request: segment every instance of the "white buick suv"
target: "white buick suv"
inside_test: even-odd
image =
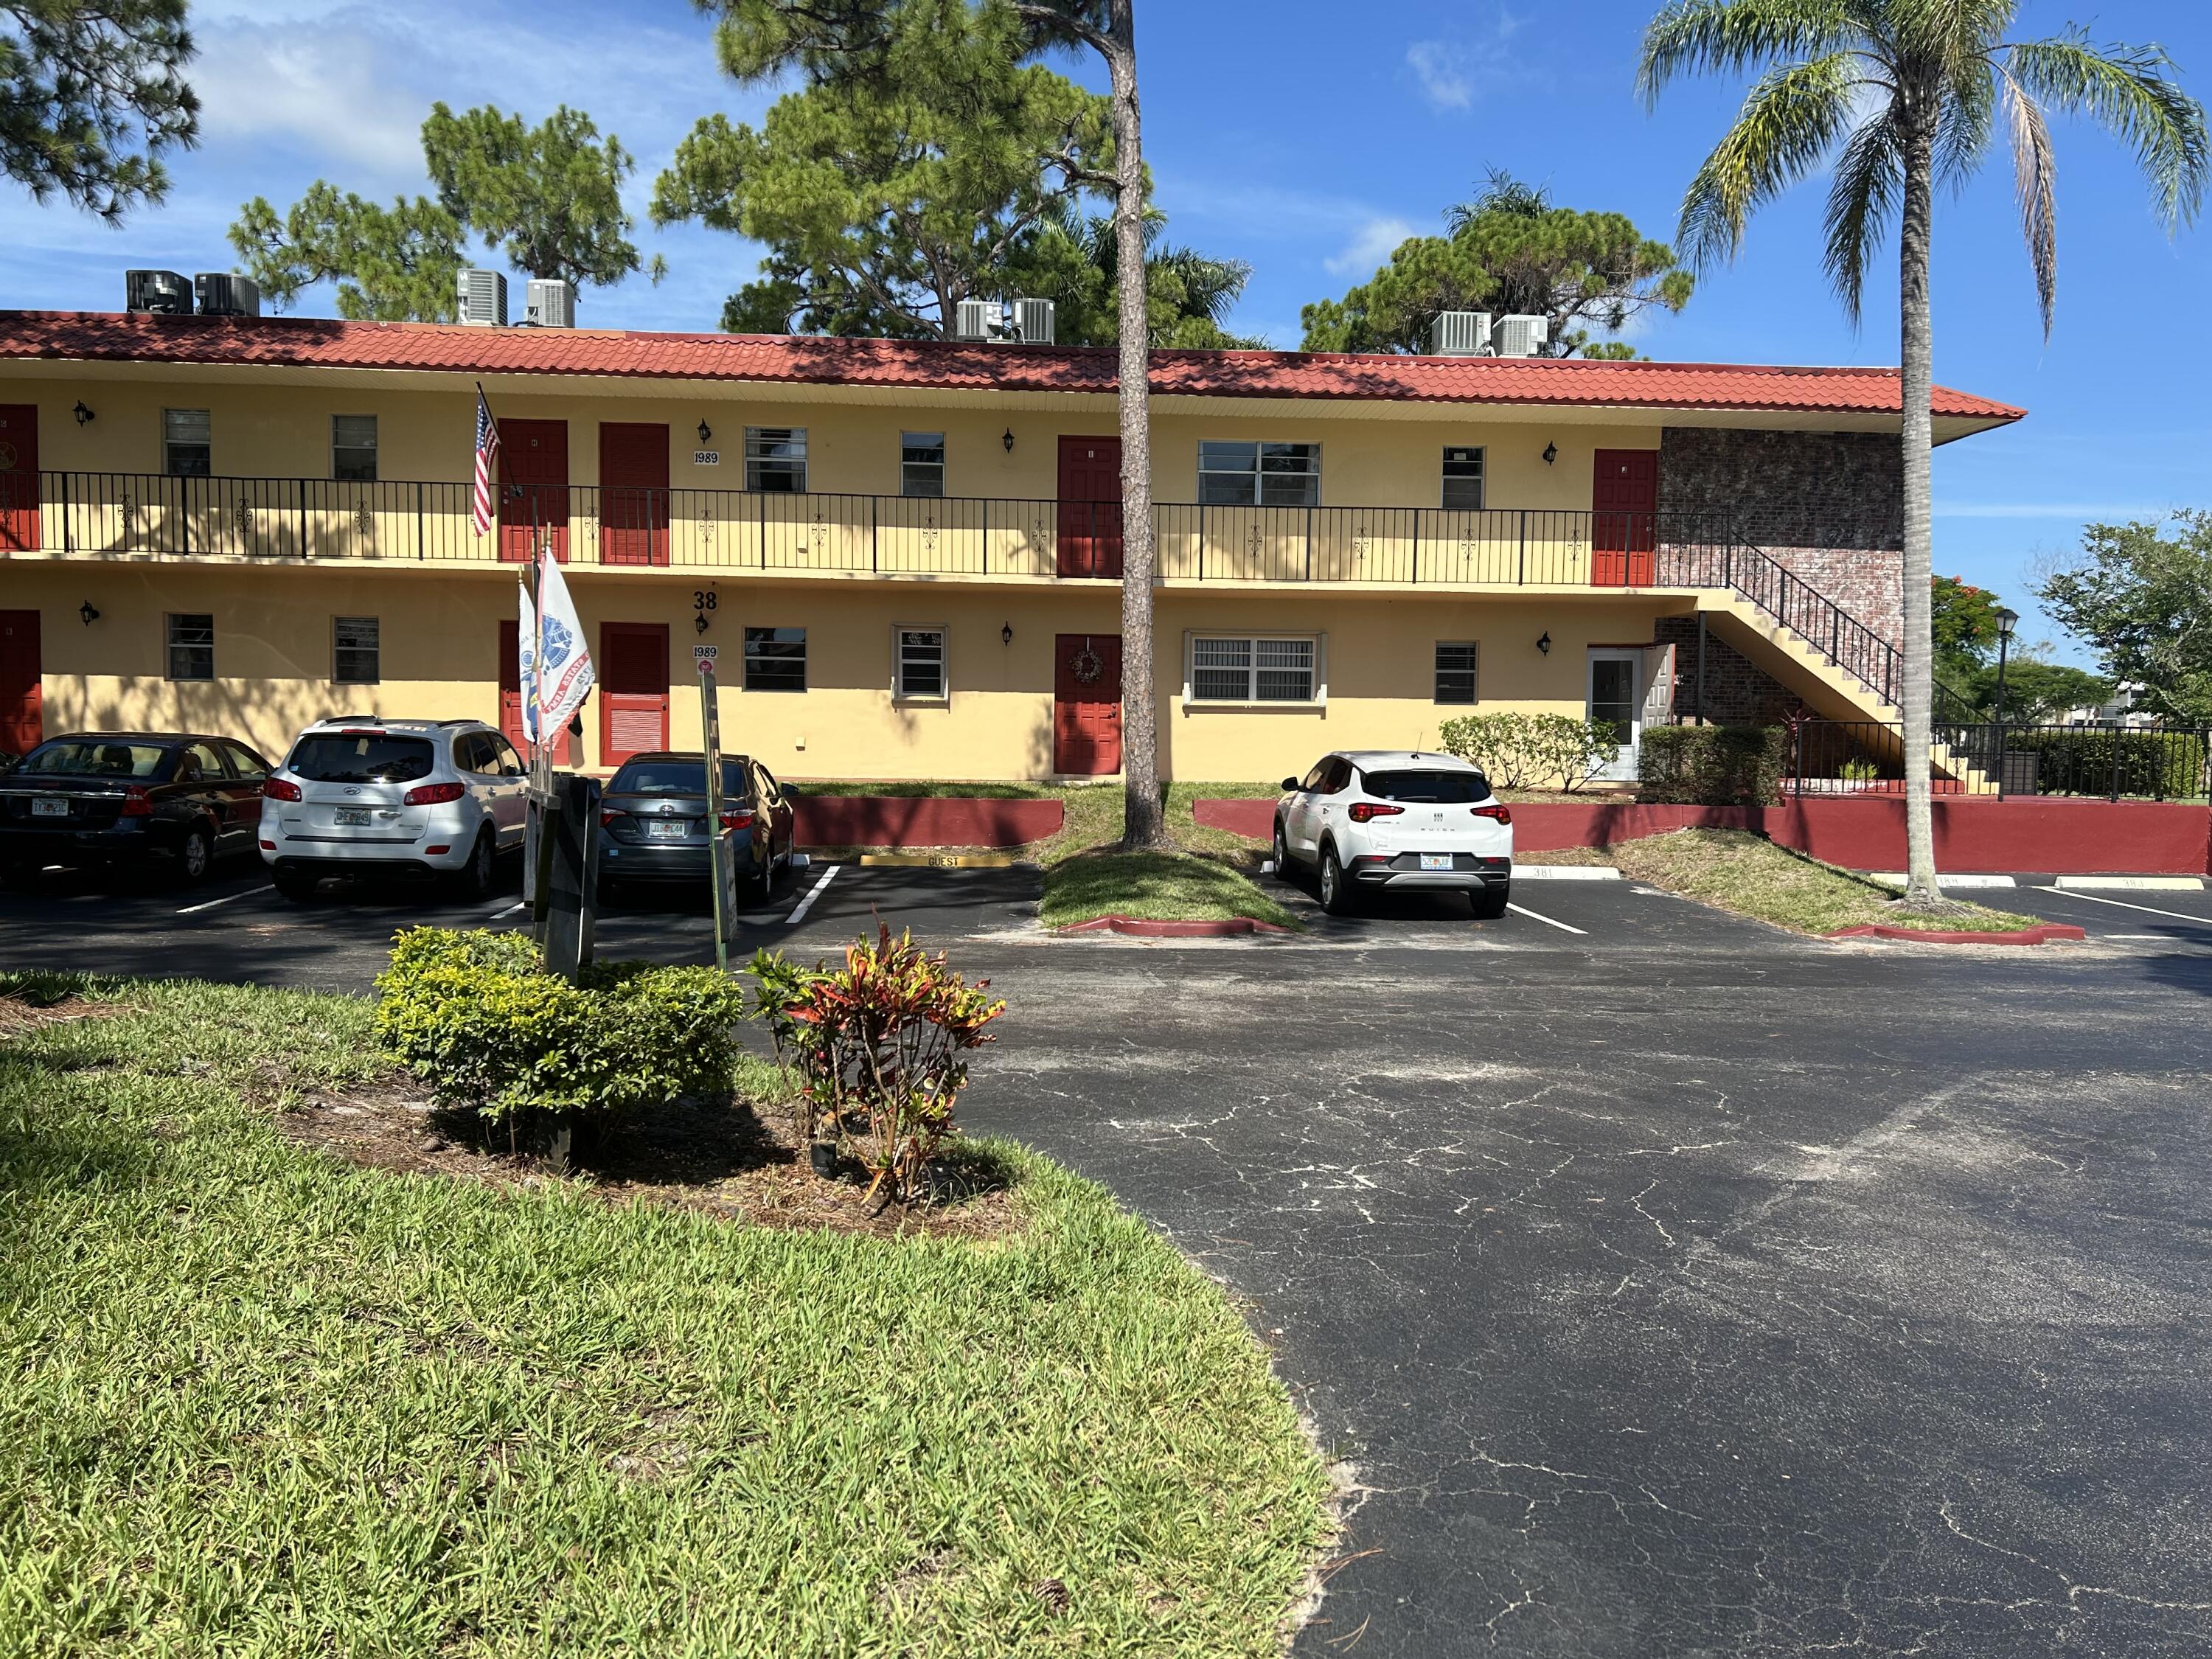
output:
[[[305,729],[264,786],[258,848],[280,893],[296,900],[312,896],[321,877],[385,875],[447,878],[471,899],[485,897],[495,889],[496,854],[521,844],[526,823],[526,770],[516,750],[499,731],[478,720],[381,720],[373,716],[337,716]]]
[[[1340,751],[1324,756],[1303,779],[1285,779],[1274,817],[1273,845],[1277,870],[1286,876],[1299,865],[1316,870],[1323,908],[1332,915],[1348,914],[1366,890],[1443,890],[1465,891],[1477,917],[1503,917],[1509,901],[1512,854],[1511,817],[1479,769],[1453,756],[1414,751]]]

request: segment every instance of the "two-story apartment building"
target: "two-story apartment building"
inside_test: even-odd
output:
[[[0,313],[0,748],[74,727],[186,726],[225,730],[276,750],[304,721],[334,712],[514,719],[515,567],[542,544],[564,562],[600,674],[574,764],[602,768],[641,748],[698,742],[692,646],[717,647],[725,736],[791,777],[1000,779],[1111,774],[1119,759],[1121,510],[1113,352],[1080,348],[88,313]],[[1487,708],[1588,712],[1618,722],[1627,776],[1641,723],[1687,715],[1895,720],[1899,627],[1898,378],[1894,370],[1175,350],[1153,356],[1153,489],[1158,554],[1156,684],[1164,764],[1179,778],[1279,777],[1332,746],[1433,746],[1443,720]],[[501,427],[498,526],[481,538],[471,527],[471,437],[479,384]],[[1937,442],[2018,420],[2017,408],[1939,389]]]

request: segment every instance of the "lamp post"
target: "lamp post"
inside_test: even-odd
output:
[[[2006,792],[2006,757],[2004,738],[2006,674],[2009,643],[2018,620],[2017,612],[2001,605],[1994,614],[1999,634],[1999,659],[1996,693],[1995,716],[1995,743],[1999,799],[2002,799]]]

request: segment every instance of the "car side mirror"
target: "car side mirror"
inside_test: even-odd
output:
[[[1296,792],[1300,787],[1300,781],[1294,777],[1286,777],[1282,781],[1281,788],[1284,792]]]

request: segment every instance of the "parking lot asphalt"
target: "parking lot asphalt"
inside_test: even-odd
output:
[[[1299,1648],[1310,1655],[2176,1654],[2212,1650],[2212,1528],[2203,1499],[2212,1451],[2212,1149],[2204,1078],[2212,1063],[2212,895],[2100,894],[2171,914],[2157,917],[2040,890],[1974,895],[2090,927],[2087,945],[1969,949],[1802,940],[1626,883],[1522,883],[1519,914],[1484,924],[1446,900],[1407,901],[1266,941],[1052,940],[1035,931],[1032,872],[819,866],[747,917],[744,941],[827,954],[880,914],[992,981],[1012,1004],[963,1108],[970,1128],[1025,1139],[1106,1184],[1231,1287],[1353,1485],[1339,1569]],[[416,892],[346,894],[295,910],[245,870],[188,894],[109,890],[68,878],[0,896],[0,963],[364,988],[397,925],[492,915]],[[602,917],[606,953],[708,960],[705,915],[678,903]]]

